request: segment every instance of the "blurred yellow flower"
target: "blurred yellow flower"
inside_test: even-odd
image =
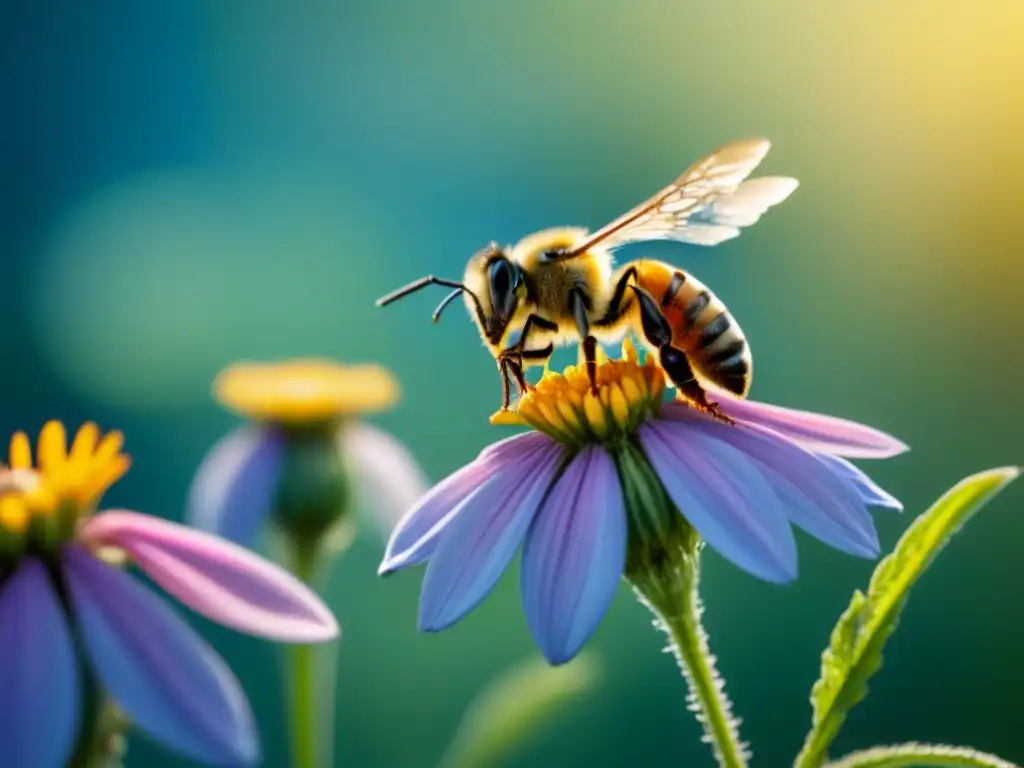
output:
[[[31,516],[53,516],[58,509],[67,506],[77,511],[91,509],[103,494],[126,473],[130,466],[130,458],[122,453],[123,433],[116,431],[102,435],[96,423],[86,423],[77,432],[68,451],[66,429],[60,421],[51,420],[42,427],[37,444],[37,460],[34,466],[30,440],[25,432],[16,432],[10,441],[9,458],[10,468],[0,472],[0,525],[13,532],[19,533],[24,531]]]
[[[214,395],[222,405],[252,420],[288,424],[302,424],[320,421],[331,421],[347,415],[387,410],[399,399],[399,385],[390,372],[376,364],[344,365],[334,361],[318,359],[297,359],[270,363],[239,362],[227,367],[216,379],[213,386]]]

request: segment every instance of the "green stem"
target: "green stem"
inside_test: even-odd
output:
[[[291,645],[286,648],[286,685],[289,696],[289,720],[291,755],[290,768],[329,768],[333,763],[333,747],[335,700],[335,677],[338,639],[329,643],[316,645]],[[313,589],[324,575],[319,554],[320,548],[312,542],[303,542],[285,536],[288,543],[287,564],[294,574]]]
[[[632,574],[632,580],[641,600],[656,616],[658,625],[670,638],[671,646],[690,689],[689,707],[697,712],[718,763],[723,768],[745,768],[749,757],[738,733],[737,724],[731,713],[731,704],[724,690],[724,682],[717,672],[709,649],[707,635],[701,623],[703,608],[698,592],[699,578],[699,549],[665,561],[662,567]]]
[[[316,768],[317,764],[315,702],[316,673],[313,655],[314,647],[306,645],[293,645],[288,650],[289,659],[290,705],[292,768]]]
[[[316,671],[314,654],[315,648],[310,645],[292,645],[287,648],[287,679],[289,690],[289,712],[291,743],[291,768],[317,768]],[[314,547],[295,546],[291,554],[294,573],[307,585],[314,579],[316,560]]]

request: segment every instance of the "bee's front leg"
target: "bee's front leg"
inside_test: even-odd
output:
[[[518,360],[509,360],[508,367],[514,376],[519,389],[519,393],[520,397],[525,394],[534,390],[534,386],[528,382],[525,376],[522,361],[521,353]]]
[[[523,353],[507,350],[498,355],[497,361],[502,381],[502,393],[503,401],[501,410],[506,411],[511,408],[511,386],[513,377],[519,390],[520,397],[525,393],[534,389],[525,378],[521,361]]]
[[[501,379],[502,389],[502,405],[501,410],[506,411],[510,409],[511,403],[511,385],[508,370],[508,363],[507,358],[500,355],[497,359],[497,363]]]
[[[510,407],[510,387],[513,376],[519,389],[520,396],[535,390],[534,386],[526,379],[524,371],[524,364],[527,360],[541,362],[548,360],[553,354],[555,344],[551,343],[541,349],[523,350],[517,345],[502,351],[498,357],[498,363],[499,369],[502,373],[503,385],[503,392],[505,400],[504,411]]]

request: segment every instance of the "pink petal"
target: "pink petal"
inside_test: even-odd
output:
[[[909,451],[909,446],[880,430],[842,418],[743,399],[726,392],[715,390],[712,396],[724,413],[735,420],[763,426],[790,439],[811,451],[850,458],[887,458]],[[661,416],[671,419],[685,412],[693,415],[694,410],[683,403],[676,402],[665,405]]]
[[[360,499],[366,503],[385,536],[389,534],[400,519],[427,490],[429,486],[427,479],[409,450],[398,440],[385,431],[366,423],[352,422],[344,425],[340,432],[339,441],[356,480]]]
[[[288,572],[250,551],[216,536],[165,520],[133,512],[117,510],[105,512],[85,521],[79,536],[88,547],[114,546],[125,550],[144,573],[184,604],[211,620],[248,634],[284,642],[311,643],[327,641],[337,636],[339,629],[333,614],[315,593]]]

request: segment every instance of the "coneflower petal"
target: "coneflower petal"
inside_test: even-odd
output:
[[[873,558],[879,555],[879,543],[874,523],[856,487],[824,466],[816,455],[772,431],[754,426],[705,424],[692,426],[699,430],[714,430],[732,445],[745,453],[756,463],[783,504],[784,511],[792,522],[811,535],[840,550],[857,556]]]
[[[352,475],[360,481],[357,491],[361,503],[366,506],[384,536],[389,535],[397,522],[428,489],[429,484],[419,465],[405,446],[391,434],[370,424],[358,421],[348,421],[340,430],[339,441],[344,457],[352,468]]]
[[[419,626],[422,631],[438,631],[452,625],[480,603],[495,585],[510,563],[555,477],[563,452],[561,447],[552,441],[525,459],[516,469],[518,477],[498,478],[487,482],[465,502],[464,507],[442,533],[424,576],[420,603]]]
[[[435,486],[425,495],[400,520],[393,531],[378,573],[382,575],[422,562],[430,557],[436,546],[441,532],[450,521],[468,496],[496,473],[508,469],[513,471],[525,456],[550,444],[552,439],[540,433],[532,432],[515,436],[485,449],[476,460],[450,475]]]
[[[259,530],[271,515],[283,465],[284,439],[274,428],[248,425],[234,430],[214,445],[203,460],[190,489],[187,506],[187,521],[193,527],[214,533],[243,546],[251,546]]]
[[[694,429],[691,421],[679,422],[655,420],[640,427],[639,436],[649,459],[673,502],[708,544],[736,565],[765,580],[782,583],[795,579],[798,570],[796,544],[788,519],[776,494],[762,474],[746,455],[726,442]]]
[[[64,612],[44,566],[33,558],[26,558],[0,589],[0,744],[0,762],[7,768],[55,768],[66,764],[78,733],[81,696],[75,654]]]
[[[100,561],[76,544],[64,548],[62,558],[72,603],[86,649],[102,683],[133,722],[162,743],[201,763],[221,765],[248,765],[258,762],[260,751],[252,714],[239,682],[214,650],[181,620],[169,606],[132,577]]]
[[[571,660],[596,630],[611,604],[624,571],[627,541],[627,524],[624,499],[614,463],[600,446],[589,446],[581,450],[559,478],[528,531],[523,551],[521,591],[524,610],[531,632],[545,657],[553,666]]]
[[[908,446],[890,435],[874,428],[842,418],[753,401],[716,390],[713,395],[723,413],[738,421],[760,425],[771,429],[813,451],[852,458],[887,458],[909,451]],[[683,403],[671,403],[662,408],[662,416],[672,418],[674,414],[694,411]]]
[[[137,566],[164,589],[193,610],[216,622],[248,634],[285,642],[315,643],[328,640],[338,635],[338,625],[332,613],[312,590],[289,572],[246,549],[214,535],[158,518],[129,511],[105,511],[82,524],[80,538],[89,544],[115,546],[125,550]]]
[[[867,505],[902,511],[904,507],[900,501],[883,489],[865,473],[852,463],[840,457],[826,454],[816,454],[816,458],[824,463],[837,475],[853,484],[861,498]]]

